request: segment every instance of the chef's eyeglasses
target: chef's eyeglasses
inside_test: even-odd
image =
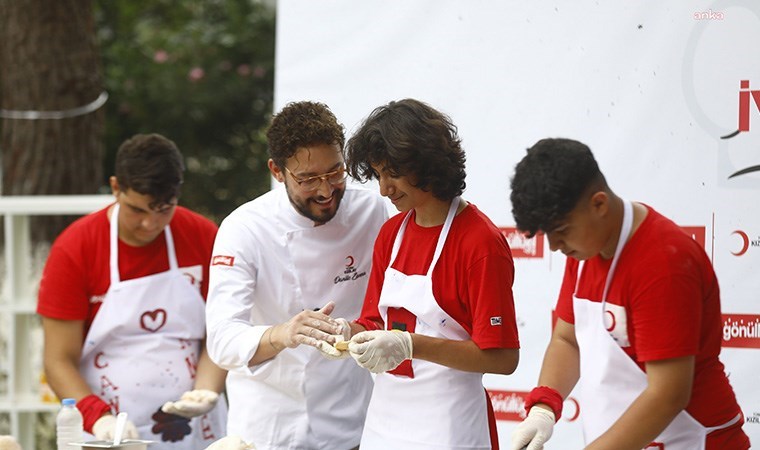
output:
[[[336,170],[319,175],[312,176],[302,179],[300,179],[293,174],[286,166],[285,169],[302,189],[306,191],[316,191],[321,185],[322,181],[327,181],[332,186],[340,185],[346,180],[348,175],[344,166],[342,166]]]

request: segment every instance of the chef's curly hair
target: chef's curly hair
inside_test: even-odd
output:
[[[342,152],[345,141],[344,126],[337,121],[335,116],[325,104],[316,102],[302,101],[287,104],[280,112],[273,117],[271,124],[266,133],[270,157],[279,168],[285,167],[286,160],[294,155],[299,148],[323,144],[332,145],[337,144]]]
[[[347,142],[347,171],[354,178],[362,182],[379,177],[371,165],[384,165],[394,176],[406,176],[415,187],[431,192],[439,200],[450,200],[462,194],[466,186],[465,156],[456,127],[448,116],[420,101],[413,99],[402,99],[377,108],[366,118],[356,133]]]
[[[183,172],[185,168],[181,154],[175,143],[169,139],[159,134],[137,134],[123,142],[117,151],[115,163],[115,176],[120,190],[124,192],[130,189],[140,194],[150,196],[152,200],[148,207],[156,209],[172,203],[179,198],[183,181]]]
[[[531,238],[539,231],[550,232],[556,228],[576,206],[581,199],[591,189],[608,189],[607,184],[589,147],[578,141],[561,138],[541,139],[527,150],[527,155],[516,165],[514,174],[511,180],[511,193],[512,213],[518,229],[527,233]]]

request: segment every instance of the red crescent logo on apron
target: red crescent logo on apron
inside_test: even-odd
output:
[[[580,405],[578,401],[574,398],[572,397],[568,397],[566,401],[567,401],[571,402],[574,406],[575,410],[574,414],[570,415],[571,414],[566,414],[566,417],[565,417],[568,422],[573,422],[578,419],[578,418],[580,414]]]
[[[607,314],[610,319],[610,325],[605,329],[609,332],[610,332],[615,329],[616,325],[616,319],[615,314],[608,310],[604,312],[606,316]]]
[[[166,322],[167,318],[167,312],[163,309],[157,309],[153,311],[147,311],[142,314],[140,320],[140,324],[141,328],[147,331],[151,332],[155,332],[162,328]]]

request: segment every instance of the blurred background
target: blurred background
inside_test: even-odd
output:
[[[264,131],[272,113],[274,75],[275,1],[241,0],[189,0],[180,2],[165,0],[0,0],[0,159],[2,196],[85,194],[111,194],[106,180],[112,175],[115,153],[122,141],[137,133],[160,133],[175,141],[184,155],[187,168],[180,203],[218,222],[237,206],[269,189],[271,183],[266,166],[267,153]],[[31,295],[22,308],[9,299],[5,281],[2,311],[11,314],[0,314],[0,434],[13,434],[8,410],[18,415],[22,428],[34,427],[36,449],[54,448],[54,413],[58,400],[45,391],[45,380],[36,380],[41,372],[41,336]],[[30,274],[38,277],[52,239],[77,216],[39,216],[30,217]],[[9,390],[18,390],[19,381],[9,383],[10,371],[20,372],[7,355],[13,355],[14,337],[23,334],[33,369],[20,383],[35,390],[40,385],[40,399],[26,407],[8,399]],[[0,284],[8,279],[7,258],[2,257]],[[39,400],[50,403],[50,407],[40,406]]]
[[[181,203],[218,221],[238,205],[269,188],[264,130],[272,111],[275,25],[274,1],[238,0],[197,0],[178,2],[161,0],[109,1],[97,0],[0,0],[0,109],[4,110],[0,148],[2,155],[2,195],[81,194],[109,193],[106,180],[112,174],[115,152],[122,141],[136,133],[160,133],[175,141],[186,158],[187,172]],[[72,114],[59,120],[35,120],[8,117],[13,113],[57,111]],[[34,225],[34,239],[48,240],[58,234],[64,223],[49,227]],[[106,94],[107,102],[93,112],[76,115],[76,109],[90,104]]]

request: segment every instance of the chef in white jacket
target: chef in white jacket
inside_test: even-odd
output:
[[[317,449],[348,450],[358,447],[372,386],[371,376],[350,359],[331,360],[320,355],[319,341],[335,342],[336,336],[348,331],[348,320],[358,318],[370,271],[374,238],[388,215],[383,199],[371,190],[347,184],[343,153],[344,129],[325,105],[312,102],[291,103],[275,116],[267,133],[270,154],[269,169],[275,179],[283,185],[239,207],[224,220],[216,237],[210,271],[210,285],[206,310],[209,354],[213,361],[229,371],[226,384],[229,401],[228,435],[237,435],[259,449]]]

